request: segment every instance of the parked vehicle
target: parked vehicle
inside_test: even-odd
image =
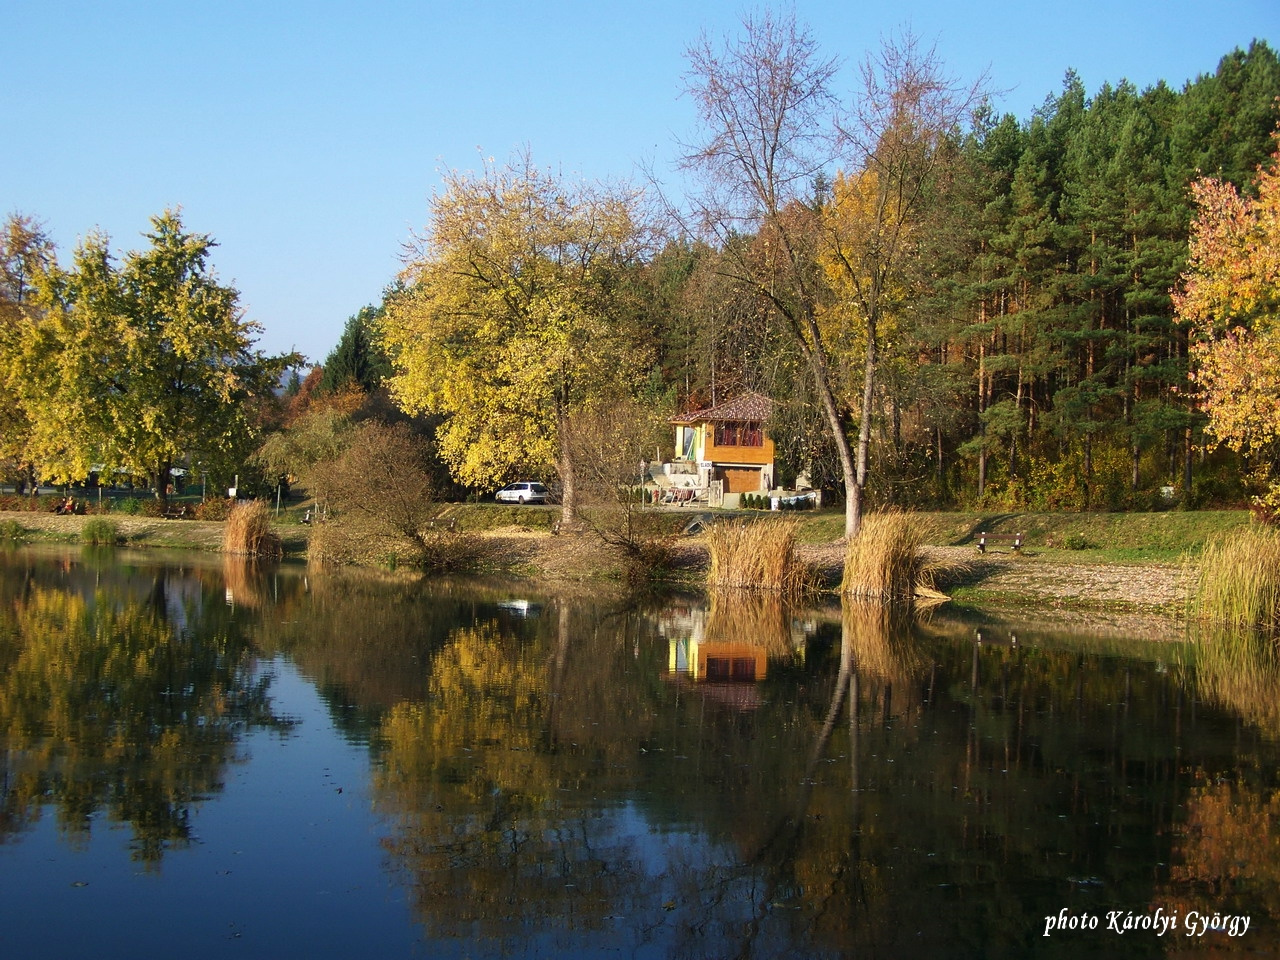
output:
[[[531,503],[547,503],[549,495],[549,490],[544,484],[534,481],[523,481],[510,484],[498,491],[494,498],[499,502],[516,503],[520,504]]]

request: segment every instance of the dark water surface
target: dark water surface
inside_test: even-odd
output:
[[[1208,656],[1182,644],[1007,622],[949,611],[908,626],[875,609],[798,610],[738,597],[639,599],[597,592],[568,597],[513,584],[399,581],[286,567],[256,569],[218,559],[83,553],[78,549],[0,552],[0,958],[885,957],[1270,956],[1280,938],[1280,680],[1266,650]]]

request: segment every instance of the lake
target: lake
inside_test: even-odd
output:
[[[64,958],[587,957],[1013,957],[1270,955],[1280,939],[1280,673],[1265,645],[1206,652],[1044,612],[1036,622],[946,607],[920,618],[859,606],[793,607],[740,595],[639,597],[606,587],[551,591],[524,584],[250,565],[217,557],[40,547],[0,551],[0,956]]]

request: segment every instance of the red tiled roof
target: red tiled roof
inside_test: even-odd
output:
[[[773,403],[768,397],[756,392],[749,392],[719,405],[694,411],[672,418],[672,423],[688,423],[718,421],[750,421],[763,422],[768,421],[771,415]]]

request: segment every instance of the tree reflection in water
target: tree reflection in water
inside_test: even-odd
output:
[[[762,603],[737,609],[714,600],[704,614],[690,607],[663,628],[664,643],[645,642],[646,620],[556,603],[531,632],[512,631],[493,618],[453,631],[430,663],[430,694],[392,709],[383,728],[386,751],[376,794],[398,823],[389,847],[413,881],[423,923],[433,935],[575,945],[655,945],[680,956],[838,955],[866,951],[902,956],[921,949],[949,956],[1020,956],[1043,931],[1043,917],[1083,894],[1092,908],[1143,909],[1165,897],[1161,883],[1183,889],[1192,878],[1171,866],[1189,850],[1180,812],[1201,787],[1182,762],[1189,752],[1222,758],[1220,721],[1191,713],[1175,677],[1160,665],[1063,647],[929,638],[892,609],[846,604],[835,628],[800,651],[789,628],[801,614]],[[740,659],[754,634],[769,653],[752,698],[726,696],[703,661],[736,637]],[[1251,831],[1276,823],[1268,792],[1247,807]]]
[[[48,805],[55,809],[60,828],[71,841],[87,840],[94,816],[103,811],[111,822],[129,825],[134,859],[154,865],[168,848],[188,843],[192,805],[220,791],[227,766],[235,761],[238,731],[246,725],[277,723],[268,710],[265,681],[251,679],[252,649],[203,596],[173,595],[165,569],[158,570],[142,588],[93,575],[92,570],[68,560],[59,583],[34,573],[19,581],[8,579],[9,593],[0,609],[0,730],[4,745],[4,790],[0,802],[0,830],[9,833],[28,828]],[[222,629],[210,632],[210,620],[222,622]]]
[[[255,568],[124,568],[79,558],[62,567],[18,568],[0,581],[0,721],[5,779],[1,829],[13,834],[53,808],[69,836],[84,839],[97,813],[128,825],[144,859],[188,842],[192,805],[219,794],[244,724],[276,722],[252,670],[255,655],[287,658],[317,690],[347,748],[368,757],[374,808],[383,849],[429,948],[445,944],[472,955],[845,956],[1019,957],[1044,952],[1117,954],[1115,936],[1045,942],[1044,917],[1059,910],[1228,909],[1254,918],[1244,950],[1275,942],[1280,905],[1276,675],[1266,647],[1190,658],[1182,647],[1012,631],[944,613],[923,624],[876,605],[799,611],[772,599],[640,600],[619,595],[584,600],[487,584],[306,571],[293,579]],[[1146,954],[1170,947],[1129,937],[1121,949]],[[295,869],[296,850],[282,842],[279,869]],[[317,759],[285,742],[272,755]]]

